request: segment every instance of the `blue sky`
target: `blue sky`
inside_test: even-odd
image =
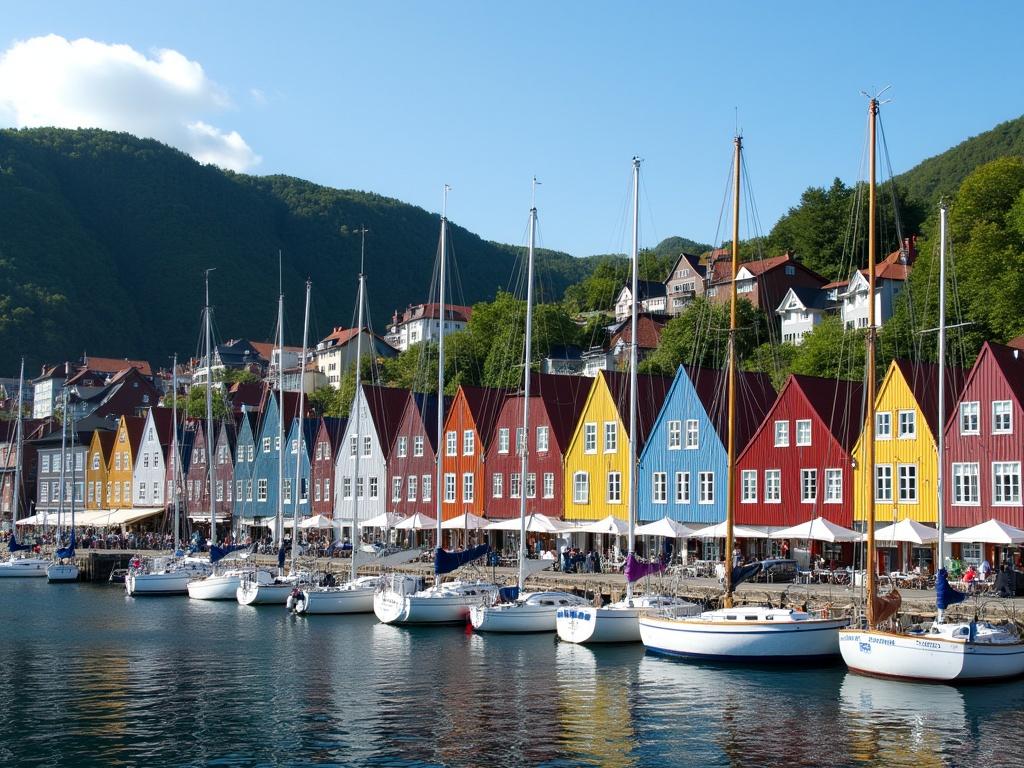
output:
[[[452,184],[449,217],[487,239],[523,243],[532,175],[540,177],[541,245],[581,255],[625,249],[630,157],[644,157],[643,245],[676,233],[707,242],[715,237],[726,182],[737,106],[754,193],[765,232],[808,186],[856,178],[863,146],[865,102],[859,91],[892,84],[883,118],[895,173],[1022,112],[1019,36],[1024,16],[1021,3],[870,2],[840,3],[378,2],[229,2],[119,3],[97,1],[89,3],[3,3],[0,48],[45,35],[127,45],[149,60],[166,48],[201,66],[208,95],[186,103],[176,96],[149,101],[143,78],[130,88],[75,85],[128,129],[160,131],[161,109],[174,111],[171,119],[213,126],[204,139],[219,145],[237,131],[235,162],[254,173],[286,173],[336,187],[371,190],[437,211],[443,182]],[[36,91],[37,66],[11,67],[4,79],[25,77],[25,91]],[[80,77],[105,77],[103,65],[88,70],[73,64]],[[166,140],[199,141],[191,127],[190,139],[170,128]],[[0,123],[19,123],[4,111],[0,84]],[[151,116],[142,129],[131,114]],[[52,105],[36,110],[46,120]]]

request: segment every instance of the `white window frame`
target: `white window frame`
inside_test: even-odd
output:
[[[583,449],[584,454],[597,454],[597,422],[584,422]]]
[[[421,434],[413,437],[413,457],[422,457],[424,454],[424,438]]]
[[[462,450],[464,456],[470,456],[474,454],[475,448],[475,436],[472,429],[468,429],[463,432]]]
[[[407,456],[408,440],[407,436],[399,436],[398,439],[396,448],[397,452],[397,456],[400,458],[404,458]]]
[[[589,504],[589,474],[585,471],[576,471],[573,476],[573,504]]]
[[[790,443],[789,436],[789,420],[775,420],[773,429],[774,441],[774,447],[778,448],[785,447],[789,447]]]
[[[603,451],[605,454],[618,452],[618,442],[617,421],[604,421],[603,438]]]
[[[842,503],[843,497],[843,476],[841,468],[826,468],[824,471],[824,503],[829,504],[838,504]]]
[[[992,434],[1011,434],[1013,431],[1013,412],[1011,400],[993,400],[991,406],[991,428]],[[999,411],[997,414],[997,407]]]
[[[758,489],[757,487],[758,473],[756,469],[741,470],[741,503],[752,504],[758,502]]]
[[[549,429],[547,425],[536,426],[536,453],[545,453],[549,451]]]
[[[799,419],[795,421],[796,435],[796,445],[799,447],[807,447],[812,445],[812,419]],[[805,436],[801,434],[804,430],[806,432]]]
[[[814,504],[817,502],[818,480],[818,470],[815,468],[801,468],[800,473],[801,503],[808,504]]]
[[[916,464],[906,463],[897,464],[897,494],[898,503],[903,504],[917,504],[920,496],[919,477],[918,468]],[[906,478],[906,493],[903,485]]]
[[[492,498],[496,498],[498,499],[503,498],[504,492],[504,477],[503,473],[497,472],[492,474]]]
[[[410,502],[414,502],[417,500],[418,486],[418,475],[411,475],[406,477],[406,500]]]
[[[403,477],[399,475],[392,476],[392,502],[400,502],[402,499]]]
[[[445,503],[456,503],[456,475],[453,473],[445,473],[444,476],[445,487],[444,492],[445,494],[444,499]]]
[[[712,471],[701,471],[698,475],[698,504],[703,505],[710,505],[715,503],[715,473]]]
[[[980,506],[980,464],[976,462],[956,462],[951,464],[952,504],[956,506],[968,506],[975,507]]]
[[[901,440],[909,440],[916,439],[916,411],[912,409],[904,409],[898,411],[897,426],[897,437]],[[905,416],[906,422],[911,429],[908,431],[904,431]]]
[[[694,450],[699,449],[699,420],[695,419],[687,419],[685,426],[685,449],[690,450]]]
[[[992,505],[1003,507],[1021,505],[1021,461],[993,461],[991,467],[992,495]],[[1009,499],[1005,498],[1002,489],[1003,483],[997,483],[997,479],[1000,475],[1004,475],[1010,479],[1009,488],[1012,494]]]
[[[510,449],[510,430],[506,427],[501,427],[498,431],[498,454],[508,454]]]
[[[548,499],[554,498],[554,494],[555,474],[552,472],[546,472],[543,476],[543,498]]]
[[[450,457],[457,456],[457,431],[453,430],[446,431],[445,439],[446,437],[445,447],[445,455]]]
[[[606,475],[606,503],[611,504],[622,504],[622,473],[617,471],[609,471]]]
[[[781,469],[774,468],[764,470],[764,504],[781,504]]]
[[[667,421],[666,431],[667,437],[667,450],[680,450],[682,446],[682,421],[676,419]]]
[[[657,504],[667,504],[667,472],[652,472],[652,503]]]
[[[876,440],[891,440],[893,435],[892,426],[892,412],[886,411],[876,412],[875,419],[875,436]]]
[[[876,464],[875,467],[873,481],[873,488],[876,503],[892,503],[894,499],[894,479],[893,466],[890,464]]]
[[[690,471],[676,471],[674,478],[674,496],[676,504],[691,504]]]
[[[960,415],[958,419],[960,435],[980,435],[980,401],[965,401],[960,403],[958,411]]]

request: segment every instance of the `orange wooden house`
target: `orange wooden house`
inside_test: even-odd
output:
[[[441,454],[443,479],[442,496],[442,517],[447,520],[467,512],[480,516],[485,516],[485,457],[504,403],[513,392],[507,389],[461,386],[452,402],[445,421],[445,431]]]

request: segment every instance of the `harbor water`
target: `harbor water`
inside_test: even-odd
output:
[[[849,675],[841,666],[807,671],[731,669],[673,661],[646,654],[641,645],[593,648],[558,643],[553,636],[479,636],[458,627],[409,629],[380,625],[372,615],[294,618],[278,607],[255,608],[174,598],[131,599],[120,588],[81,584],[58,586],[34,578],[0,585],[0,766],[303,766],[310,765],[419,766],[599,765],[614,766],[1020,766],[1019,738],[1024,731],[1024,682],[966,688],[894,683]]]

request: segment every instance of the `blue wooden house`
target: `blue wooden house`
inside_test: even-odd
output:
[[[641,521],[653,521],[666,516],[681,522],[705,525],[725,520],[727,487],[727,371],[690,366],[680,366],[640,457],[637,487],[638,516]],[[767,376],[760,373],[741,372],[737,374],[736,437],[736,457],[740,453],[775,400],[775,393]]]
[[[311,462],[313,449],[316,443],[320,424],[319,419],[308,418],[300,420],[296,418],[291,421],[288,437],[284,463],[284,489],[283,493],[284,517],[287,521],[297,516],[300,522],[311,515],[310,493],[311,479]],[[299,486],[296,487],[296,471],[297,461],[299,473]],[[298,504],[298,512],[296,513],[296,500]]]
[[[246,409],[243,413],[239,427],[234,470],[234,481],[235,489],[233,507],[233,520],[243,527],[252,524],[254,491],[253,484],[253,472],[256,456],[257,433],[259,429],[259,412]]]
[[[244,502],[249,513],[245,517],[252,517],[254,526],[272,526],[278,511],[278,490],[281,477],[278,460],[281,444],[279,409],[280,405],[278,393],[274,392],[264,399],[260,428],[254,444],[254,461],[251,466],[251,477],[253,489],[252,500]],[[297,414],[298,394],[289,392],[284,395],[285,420],[286,430]],[[286,508],[283,513],[284,518],[290,517]],[[285,457],[286,468],[288,452]],[[286,469],[284,476],[289,477]]]

